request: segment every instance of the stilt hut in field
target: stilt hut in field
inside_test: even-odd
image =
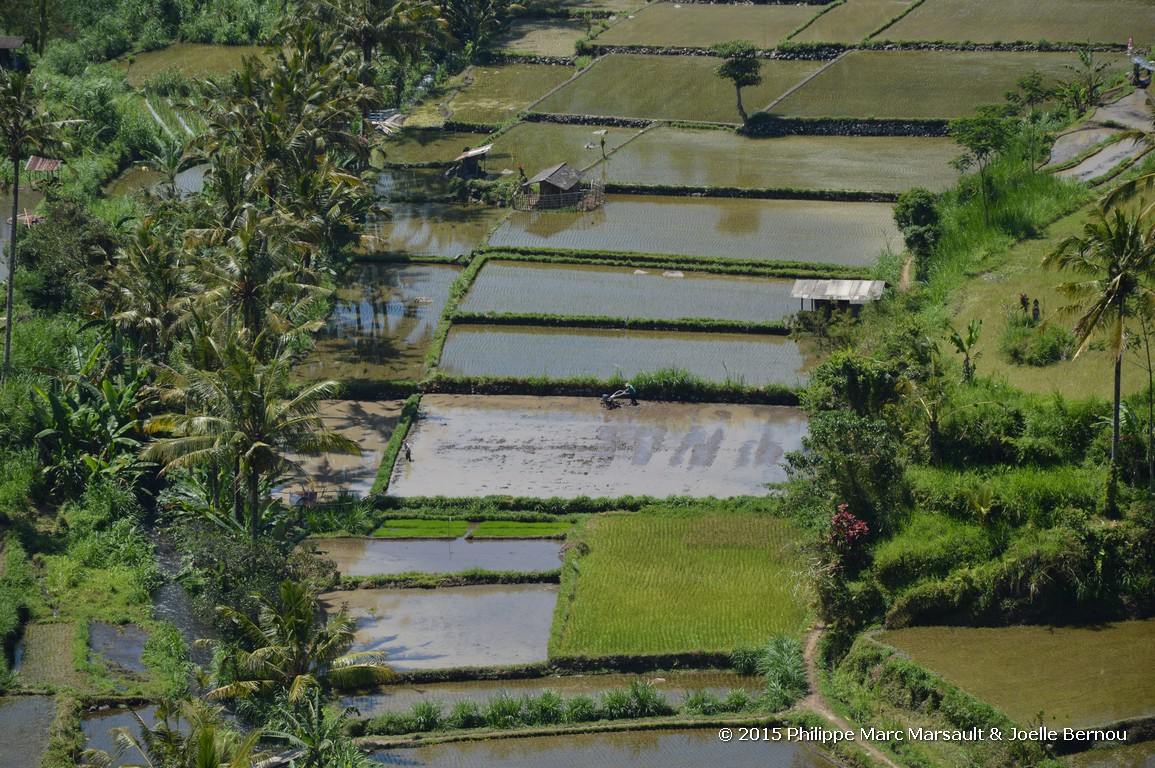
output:
[[[478,178],[486,175],[482,165],[486,155],[492,150],[493,144],[472,148],[466,147],[464,151],[453,160],[460,164],[456,174],[463,178]]]
[[[543,170],[523,183],[521,199],[519,207],[538,209],[576,208],[580,210],[591,210],[600,206],[604,201],[604,187],[599,181],[583,182],[583,175],[581,171],[567,163],[563,162]]]

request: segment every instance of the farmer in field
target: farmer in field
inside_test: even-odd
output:
[[[609,397],[611,400],[615,400],[628,398],[632,406],[637,406],[638,404],[636,397],[636,390],[630,382],[627,382],[623,390],[619,390]]]

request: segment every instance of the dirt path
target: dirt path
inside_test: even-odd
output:
[[[913,264],[914,256],[908,252],[907,256],[903,263],[900,279],[899,289],[905,292],[911,288],[913,280],[912,276],[913,270]]]
[[[804,656],[807,669],[808,682],[811,693],[794,706],[799,709],[806,709],[818,714],[842,730],[850,730],[858,733],[859,729],[847,720],[834,712],[827,704],[819,688],[818,655],[818,648],[824,626],[820,624],[808,630],[804,640]],[[897,768],[902,767],[878,749],[873,743],[857,738],[854,743],[869,755],[877,764]]]

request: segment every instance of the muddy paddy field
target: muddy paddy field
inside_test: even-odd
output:
[[[469,496],[504,495],[547,497],[650,495],[730,496],[766,494],[766,483],[784,481],[783,454],[800,448],[806,425],[805,416],[796,409],[772,406],[680,404],[641,401],[640,406],[605,411],[597,398],[543,398],[508,396],[429,395],[422,399],[421,412],[410,435],[414,461],[396,463],[389,493],[400,496]]]

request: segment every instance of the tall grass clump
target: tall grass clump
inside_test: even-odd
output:
[[[766,690],[762,699],[768,708],[776,710],[787,708],[806,695],[808,688],[806,669],[801,642],[796,638],[783,633],[773,638],[767,645],[758,661],[758,671],[766,680]]]
[[[3,575],[0,579],[0,692],[6,690],[12,682],[8,663],[29,612],[30,607],[36,596],[36,587],[30,564],[24,549],[14,537],[9,536],[3,549],[4,567]]]

